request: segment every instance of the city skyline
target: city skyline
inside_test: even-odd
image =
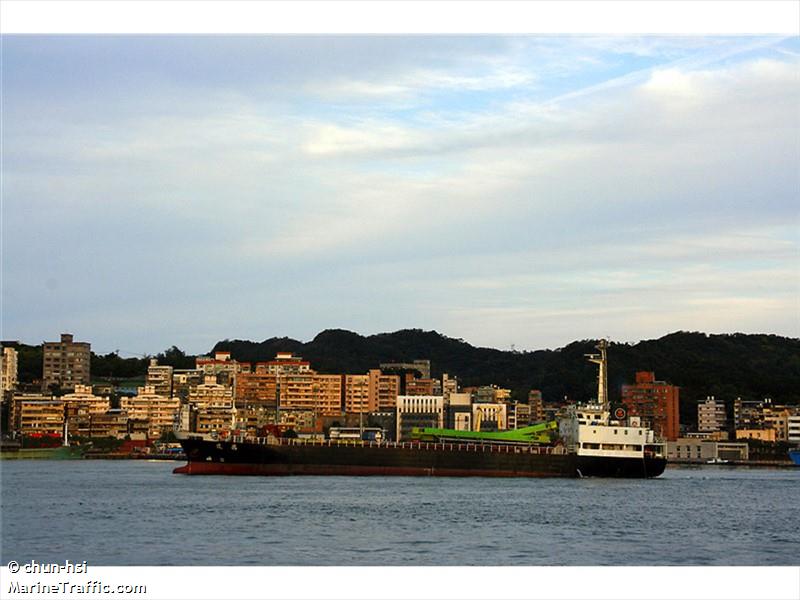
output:
[[[99,350],[154,354],[174,344],[192,354],[206,352],[220,339],[288,337],[306,341],[323,329],[340,328],[367,335],[407,328],[432,329],[481,347],[532,349],[560,347],[576,339],[608,337],[620,342],[656,338],[674,331],[772,333],[798,338],[798,236],[800,48],[797,37],[477,36],[133,36],[3,36],[4,191],[3,338],[35,343],[70,331]]]

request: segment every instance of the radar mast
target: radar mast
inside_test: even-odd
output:
[[[608,342],[604,339],[600,339],[598,344],[595,347],[601,352],[598,354],[589,354],[585,355],[589,361],[598,364],[598,381],[597,402],[605,409],[609,408],[608,400],[607,381],[607,352]]]

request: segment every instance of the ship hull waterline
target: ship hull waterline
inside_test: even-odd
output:
[[[175,469],[174,473],[192,475],[245,475],[278,476],[299,475],[479,477],[589,477],[652,478],[663,474],[667,461],[661,457],[631,458],[581,456],[564,452],[528,452],[517,449],[494,449],[477,446],[466,450],[452,449],[453,445],[422,444],[415,447],[388,445],[366,445],[264,444],[187,439],[181,442],[187,455],[188,463]]]

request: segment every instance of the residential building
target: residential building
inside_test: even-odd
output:
[[[319,415],[328,416],[340,415],[342,411],[342,376],[333,374],[322,374],[314,373],[312,380],[312,393],[315,399],[315,403],[314,412]]]
[[[82,414],[98,415],[106,412],[111,408],[110,397],[106,396],[95,395],[92,386],[76,384],[72,393],[64,394],[61,398],[66,406],[68,418]]]
[[[173,367],[168,365],[158,365],[157,358],[151,358],[146,377],[146,385],[154,388],[154,393],[169,398],[173,397]]]
[[[208,406],[203,408],[199,408],[196,413],[196,432],[204,434],[217,434],[230,431],[233,427],[235,414],[232,406]]]
[[[698,403],[698,432],[708,432],[723,431],[727,429],[727,421],[726,408],[724,403],[716,400],[713,396],[709,396],[704,402]]]
[[[394,410],[396,407],[397,396],[400,395],[400,378],[398,375],[384,374],[380,369],[373,369],[368,372],[369,380],[370,405],[376,407],[374,410],[381,411]]]
[[[409,439],[411,430],[416,427],[431,427],[442,428],[444,423],[444,396],[399,395],[397,399],[397,421],[396,440],[401,441]]]
[[[231,386],[235,384],[236,374],[242,371],[242,365],[236,361],[231,359],[231,353],[226,351],[218,351],[214,353],[214,357],[196,357],[196,369],[202,372],[204,376],[214,375],[218,383]],[[249,371],[249,363],[247,367]]]
[[[530,407],[530,419],[531,423],[536,423],[544,421],[545,417],[542,393],[539,389],[531,389],[528,396],[528,403]]]
[[[8,346],[3,346],[0,356],[0,392],[5,392],[15,390],[18,382],[18,354],[15,348]]]
[[[290,352],[278,352],[274,360],[266,362],[257,362],[255,369],[255,373],[267,373],[275,375],[280,375],[299,374],[306,373],[311,371],[310,364],[308,361],[304,361],[301,357],[295,356]]]
[[[674,441],[679,437],[679,388],[663,381],[656,380],[654,372],[640,371],[635,373],[635,385],[622,385],[622,403],[626,406],[629,416],[638,416],[648,423],[658,437]]]
[[[175,417],[180,407],[180,400],[175,397],[164,396],[157,393],[155,386],[148,385],[138,388],[136,396],[122,398],[120,407],[128,413],[129,418],[148,421],[148,438],[157,438],[173,428]]]
[[[188,402],[190,391],[195,387],[205,382],[205,377],[202,370],[194,369],[174,369],[172,376],[172,395],[180,398],[182,403]]]
[[[295,371],[287,371],[278,375],[278,379],[280,403],[280,409],[315,410],[317,400],[314,393],[314,381],[315,373],[309,369],[304,369]]]
[[[238,408],[247,407],[266,407],[274,409],[277,407],[278,395],[278,379],[277,375],[266,372],[243,373],[237,375],[236,381],[235,394],[236,404]]]
[[[216,375],[210,374],[206,374],[203,383],[190,388],[189,392],[188,401],[192,404],[199,410],[210,408],[221,408],[230,409],[233,405],[233,388],[229,386],[217,383]]]
[[[13,399],[11,421],[15,430],[24,436],[35,435],[48,435],[59,436],[63,434],[64,418],[64,403],[61,399],[53,398],[48,395],[38,394],[15,394]]]
[[[770,406],[763,409],[763,416],[765,425],[775,431],[775,441],[779,441],[783,442],[788,441],[788,423],[791,412],[786,407],[778,406]]]
[[[452,377],[445,373],[442,376],[442,385],[441,383],[442,394],[445,398],[445,401],[447,401],[451,393],[458,393],[458,381],[456,377]]]
[[[405,395],[417,395],[422,396],[441,395],[437,393],[441,387],[441,383],[439,380],[428,378],[415,378],[413,374],[409,373],[405,373]]]
[[[86,342],[74,342],[72,334],[63,333],[59,342],[43,342],[43,391],[48,392],[57,388],[64,390],[74,389],[76,384],[90,385],[90,361],[91,353],[90,344]]]
[[[367,413],[376,410],[377,406],[371,402],[370,391],[370,378],[368,374],[366,375],[344,375],[345,384],[344,401],[345,412],[362,413]]]
[[[80,413],[69,420],[69,432],[71,436],[92,437],[100,438],[111,437],[121,439],[127,436],[135,437],[147,425],[142,421],[129,419],[127,412],[121,409],[111,409],[103,413],[97,413],[91,414],[87,412]]]

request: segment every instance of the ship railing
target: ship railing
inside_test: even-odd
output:
[[[502,445],[481,443],[427,442],[356,440],[309,439],[295,438],[278,438],[277,443],[282,445],[317,446],[335,447],[356,446],[395,449],[419,449],[433,451],[471,452],[480,453],[529,454],[543,455],[562,454],[570,452],[569,448],[562,446],[526,445]],[[237,438],[241,441],[254,441],[259,444],[269,444],[268,438],[259,437],[254,439]]]

